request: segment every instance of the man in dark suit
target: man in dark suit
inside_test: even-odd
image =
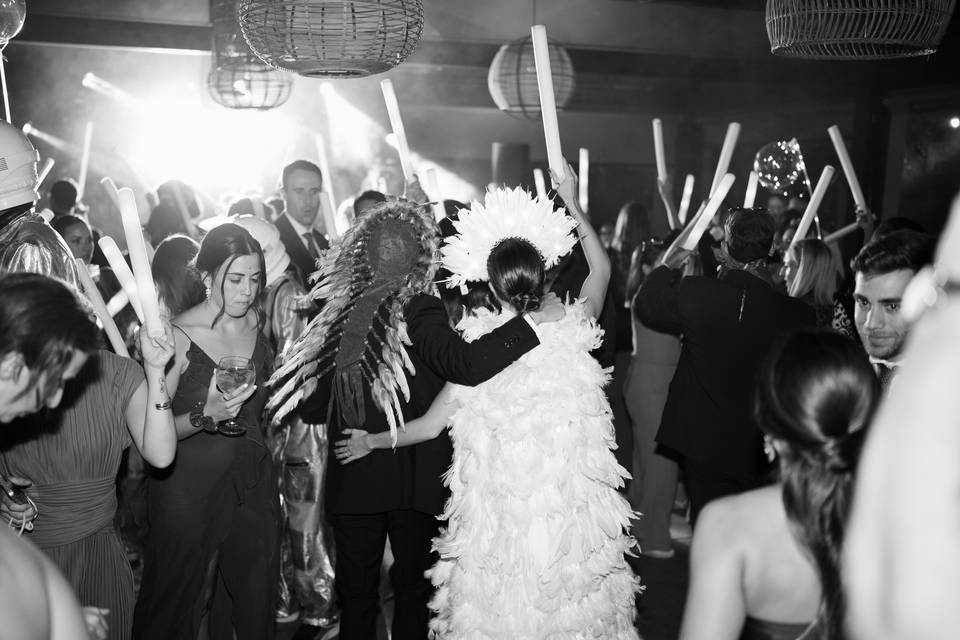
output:
[[[681,277],[681,271],[671,268],[683,256],[672,256],[668,265],[657,268],[646,277],[636,299],[638,317],[648,327],[679,327],[682,333],[682,350],[663,413],[657,442],[682,456],[693,522],[707,501],[754,488],[762,482],[765,469],[761,434],[753,419],[753,399],[756,373],[768,349],[779,336],[793,328],[815,325],[814,310],[803,302],[778,293],[773,287],[764,266],[774,238],[774,220],[766,213],[740,209],[728,216],[722,248],[726,262],[719,277]]]
[[[854,300],[854,320],[859,337],[885,391],[901,364],[902,352],[910,324],[900,315],[900,304],[905,290],[917,271],[932,262],[935,246],[934,237],[911,230],[897,230],[877,237],[864,246],[851,263],[855,277]]]
[[[391,450],[375,450],[357,461],[341,464],[332,452],[347,427],[378,434],[387,431],[396,410],[408,421],[424,415],[446,381],[473,386],[491,378],[538,344],[536,323],[560,319],[565,311],[557,298],[547,299],[540,311],[516,318],[476,341],[468,344],[452,329],[441,301],[430,293],[436,268],[437,230],[431,210],[400,200],[390,206],[374,208],[359,217],[351,233],[338,248],[336,266],[323,273],[324,280],[314,291],[328,302],[291,352],[288,368],[300,367],[305,375],[332,369],[333,391],[329,412],[330,453],[325,492],[327,517],[333,529],[336,551],[336,594],[341,610],[339,634],[343,640],[375,640],[379,599],[380,569],[387,538],[395,560],[391,572],[395,605],[392,637],[396,640],[421,640],[427,637],[431,586],[423,573],[432,566],[431,546],[448,493],[441,480],[451,461],[452,446],[447,434],[419,445]],[[403,351],[413,367],[402,368]],[[400,343],[404,334],[410,338],[406,347]],[[404,376],[404,382],[394,383],[397,374]],[[409,388],[409,401],[401,390]]]
[[[329,247],[327,238],[313,227],[319,212],[323,176],[318,166],[306,160],[297,160],[284,167],[281,178],[281,191],[285,205],[284,212],[273,221],[280,233],[281,240],[292,262],[298,271],[302,285],[309,290],[307,279],[315,270],[316,260],[320,251]]]

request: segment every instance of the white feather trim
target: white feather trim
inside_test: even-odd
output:
[[[497,188],[487,191],[483,203],[472,201],[470,209],[460,209],[459,220],[453,223],[458,234],[447,240],[441,249],[442,265],[453,274],[450,280],[451,286],[460,286],[469,281],[488,281],[487,260],[493,247],[506,238],[517,237],[528,241],[537,248],[544,260],[546,268],[554,266],[576,244],[576,237],[571,233],[578,223],[561,209],[554,209],[553,201],[544,197],[535,197],[521,187],[512,189]]]
[[[434,542],[441,559],[429,574],[437,589],[430,606],[437,612],[430,629],[438,640],[496,638],[515,640],[592,638],[635,640],[635,595],[641,586],[624,558],[636,545],[625,531],[634,512],[617,490],[629,475],[617,463],[611,450],[615,444],[610,408],[602,388],[610,376],[589,354],[603,334],[593,321],[586,318],[581,303],[575,303],[560,322],[541,326],[541,344],[489,381],[474,388],[456,387],[461,407],[451,419],[451,436],[455,445],[454,461],[444,479],[453,491],[443,514],[448,526]],[[485,312],[464,319],[459,326],[467,340],[474,340],[510,318]]]

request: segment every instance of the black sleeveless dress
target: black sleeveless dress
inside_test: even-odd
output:
[[[273,638],[279,552],[279,507],[276,472],[262,435],[261,417],[268,395],[264,384],[269,376],[273,358],[265,339],[259,334],[252,359],[256,368],[258,389],[242,408],[239,416],[249,428],[245,436],[233,437],[202,432],[179,441],[176,459],[168,469],[152,473],[148,486],[150,529],[144,556],[144,576],[134,615],[134,638],[146,640],[195,640],[204,614],[209,612],[210,639],[229,637],[233,629],[238,640],[260,640]],[[216,364],[192,339],[187,354],[188,363],[172,401],[174,415],[185,414],[205,399]]]

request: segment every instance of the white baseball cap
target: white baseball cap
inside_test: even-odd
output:
[[[18,128],[0,119],[0,211],[12,208],[19,205],[35,203],[39,198],[36,188],[38,179],[37,168],[39,154],[25,134]]]

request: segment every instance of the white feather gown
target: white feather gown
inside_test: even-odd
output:
[[[454,393],[461,405],[451,420],[450,432],[455,446],[453,462],[444,479],[453,491],[443,515],[448,525],[433,543],[441,558],[429,574],[437,590],[430,604],[436,615],[431,622],[431,637],[446,640],[513,639],[638,639],[635,627],[635,598],[640,586],[624,556],[635,544],[626,533],[632,513],[627,501],[617,491],[629,474],[614,459],[615,436],[608,402],[602,388],[610,376],[588,353],[599,344],[602,333],[579,303],[569,306],[563,321],[540,326],[541,344],[489,381],[474,388],[458,387]],[[484,311],[464,319],[458,327],[471,342],[511,318]]]

